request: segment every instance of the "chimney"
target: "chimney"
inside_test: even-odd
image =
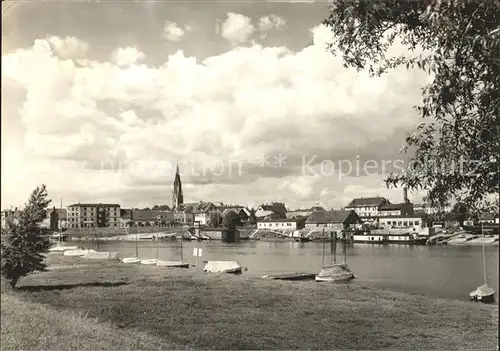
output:
[[[408,191],[407,187],[403,187],[403,202],[406,204],[410,203],[409,202],[408,195]]]

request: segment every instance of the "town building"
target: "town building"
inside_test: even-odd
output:
[[[121,221],[120,204],[97,204],[93,203],[81,204],[79,203],[68,206],[67,210],[68,224],[68,228],[82,228],[105,227],[121,227]]]
[[[306,217],[310,215],[314,212],[321,211],[325,211],[324,207],[318,206],[314,206],[314,207],[307,209],[297,209],[286,213],[286,217],[290,219],[297,218]]]
[[[333,210],[335,211],[320,211],[314,212],[306,219],[305,224],[305,228],[310,229],[320,229],[324,228],[329,230],[331,232],[332,230],[339,232],[346,229],[353,229],[357,226],[362,224],[364,222],[362,220],[354,210],[346,211]]]
[[[378,214],[380,217],[389,216],[395,216],[408,215],[413,213],[413,204],[409,203],[401,203],[397,204],[387,203],[378,208]]]
[[[275,219],[269,218],[261,219],[257,221],[257,228],[262,230],[266,229],[271,230],[295,230],[304,228],[306,217],[301,218],[287,219],[279,218]]]
[[[286,218],[286,214],[288,211],[284,204],[285,203],[272,202],[274,203],[268,204],[263,204],[258,207],[256,211],[255,216],[258,218],[262,218],[270,216],[272,216],[276,218]]]
[[[222,219],[222,214],[220,210],[220,206],[216,206],[221,204],[217,204],[210,202],[200,202],[193,212],[194,216],[194,222],[200,225],[205,226],[214,226],[221,223]]]
[[[121,227],[164,227],[168,226],[173,225],[174,221],[174,215],[172,211],[139,210],[129,209],[121,210]]]
[[[383,217],[379,217],[379,228],[386,229],[408,229],[412,232],[420,232],[425,226],[424,222],[424,218],[426,214],[422,212],[417,212],[417,213],[402,215],[391,215]]]
[[[498,217],[495,217],[493,214],[489,213],[482,213],[479,217],[479,223],[486,224],[490,224],[499,223],[498,221]]]
[[[366,198],[360,197],[362,198],[356,198],[351,201],[348,206],[346,206],[344,210],[349,211],[355,211],[357,215],[361,218],[365,219],[378,217],[380,214],[379,209],[383,206],[391,203],[386,198],[382,197],[370,197]]]
[[[15,215],[18,210],[16,207],[14,210],[7,210],[1,211],[1,228],[6,228],[7,222],[10,219],[14,219]]]
[[[428,206],[424,204],[416,204],[413,206],[415,212],[423,212],[427,214],[447,213],[449,213],[453,210],[451,206],[445,206],[440,208],[438,207],[434,207]]]
[[[248,209],[242,206],[239,206],[229,205],[229,207],[224,206],[224,209],[222,213],[222,217],[224,217],[227,212],[232,211],[236,212],[239,216],[241,221],[243,224],[247,223],[250,217],[250,213]]]

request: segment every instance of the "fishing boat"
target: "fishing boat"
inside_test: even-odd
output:
[[[472,301],[487,303],[491,303],[495,301],[494,300],[495,290],[491,288],[487,285],[487,279],[486,262],[484,246],[484,241],[482,247],[483,268],[484,280],[484,284],[480,286],[469,294]],[[484,230],[482,224],[482,234],[484,238]]]
[[[337,240],[336,235],[333,239],[333,260],[331,265],[327,266],[324,265],[325,247],[325,239],[323,242],[323,253],[322,257],[323,263],[321,272],[317,276],[316,274],[315,280],[318,282],[345,282],[355,278],[354,274],[352,272],[347,265],[347,258],[346,247],[347,243],[344,241],[343,247],[344,255],[344,262],[340,264],[336,264],[336,244]],[[324,227],[323,230],[324,233]]]
[[[156,259],[147,259],[143,260],[140,260],[141,264],[146,265],[157,265],[157,261],[159,260]]]

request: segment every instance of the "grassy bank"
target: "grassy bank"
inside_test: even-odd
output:
[[[21,280],[19,292],[2,294],[2,349],[63,348],[96,349],[177,349],[186,347],[200,349],[367,349],[391,348],[417,349],[492,349],[498,345],[497,327],[498,307],[384,291],[358,285],[334,285],[309,282],[290,282],[268,281],[242,276],[208,276],[193,269],[169,269],[147,266],[137,266],[65,258],[61,256],[50,257],[51,263],[59,265],[53,271],[35,275]]]

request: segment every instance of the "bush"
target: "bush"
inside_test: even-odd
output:
[[[44,261],[44,254],[48,252],[50,245],[48,238],[44,236],[40,225],[47,215],[46,209],[50,202],[47,198],[47,194],[45,184],[34,190],[23,210],[16,212],[13,218],[7,218],[5,230],[2,227],[1,258],[1,272],[2,278],[8,282],[14,289],[19,279],[31,273],[47,270]]]

